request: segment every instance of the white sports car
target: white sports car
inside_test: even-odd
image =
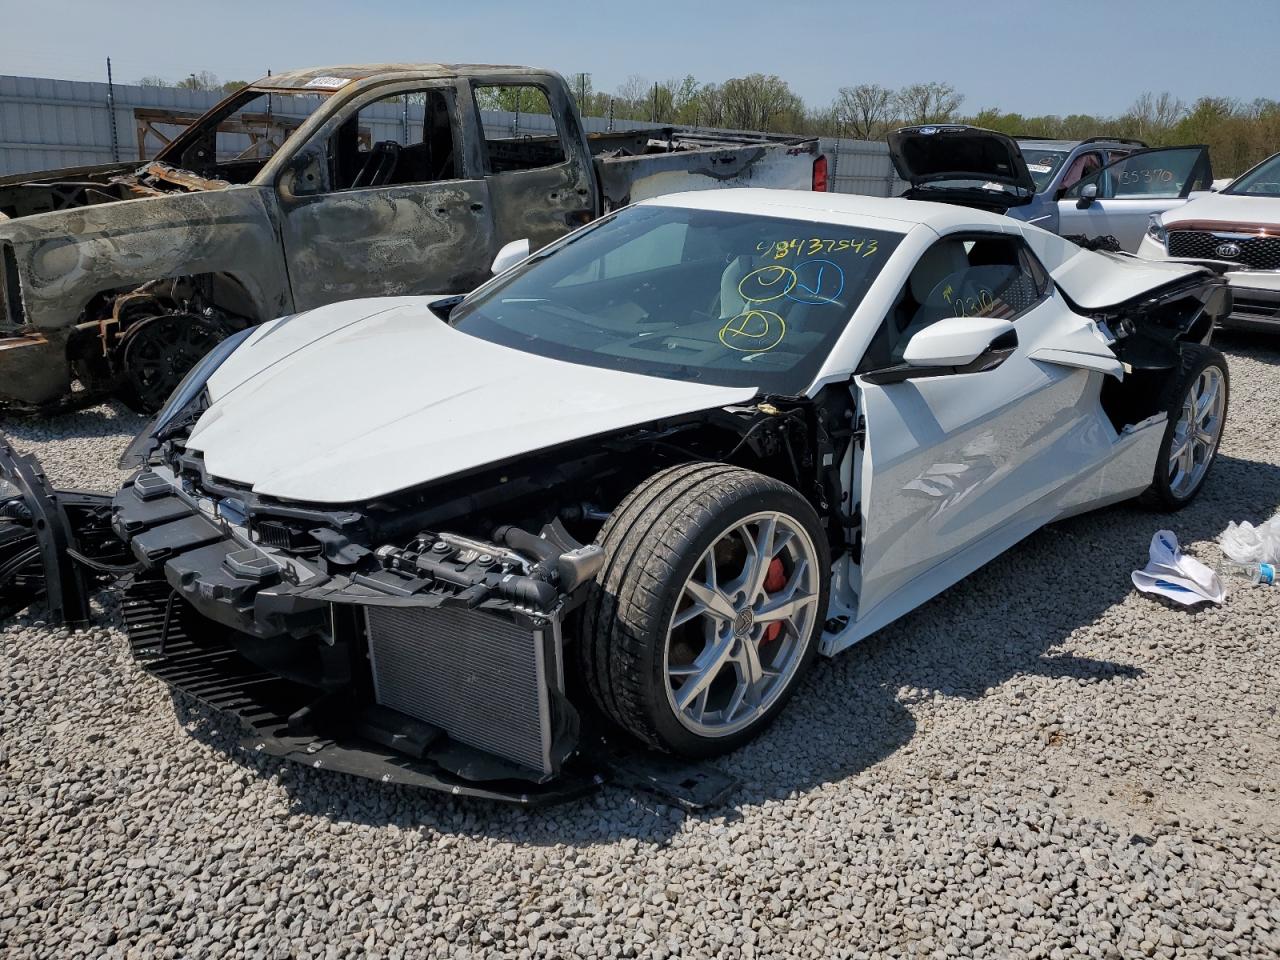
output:
[[[976,209],[910,200],[729,189],[659,198],[623,209],[514,264],[467,297],[411,297],[343,302],[265,324],[226,341],[198,366],[134,445],[148,463],[115,495],[108,515],[117,540],[102,536],[103,505],[43,490],[29,463],[9,454],[9,583],[0,525],[0,590],[35,592],[36,521],[73,512],[65,537],[96,571],[131,574],[123,605],[135,652],[156,675],[243,718],[254,746],[317,765],[440,789],[533,801],[582,781],[601,731],[618,730],[656,750],[701,759],[756,737],[785,704],[816,655],[834,655],[940,592],[1050,521],[1130,497],[1175,510],[1197,495],[1214,460],[1228,409],[1228,366],[1206,341],[1229,305],[1224,281],[1207,269],[1090,252],[1037,228]],[[74,620],[74,579],[65,569],[46,586]]]

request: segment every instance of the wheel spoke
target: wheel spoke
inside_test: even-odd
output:
[[[745,576],[744,588],[748,604],[763,590],[764,581],[767,577],[770,563],[775,554],[774,545],[774,536],[777,524],[777,518],[772,516],[759,522],[757,534],[754,538],[744,529],[744,537],[748,542],[748,558],[744,572]]]
[[[704,692],[717,677],[732,653],[736,640],[731,632],[727,632],[723,635],[719,635],[699,656],[695,662],[697,672],[687,676],[683,683],[676,692],[676,705],[681,712],[686,711],[698,696]]]
[[[741,664],[742,674],[741,680],[745,682],[749,688],[754,688],[763,679],[764,674],[756,642],[752,638],[744,637],[739,644],[737,661]]]
[[[1180,461],[1183,471],[1188,474],[1194,469],[1195,463],[1195,451],[1193,443],[1188,442],[1183,449]]]
[[[1194,413],[1194,422],[1199,423],[1203,421],[1211,411],[1216,401],[1217,391],[1217,386],[1214,384],[1205,389],[1197,398],[1195,402]]]
[[[736,614],[734,607],[729,598],[718,590],[696,581],[690,580],[685,587],[685,591],[703,608],[701,612],[706,612],[717,618],[727,621],[732,621]]]

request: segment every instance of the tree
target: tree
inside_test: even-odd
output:
[[[231,81],[228,81],[222,84],[221,89],[223,93],[230,93],[244,88],[249,85],[247,81],[239,80],[235,80]]]
[[[649,82],[640,75],[632,74],[616,89],[614,110],[616,118],[641,120],[648,119],[650,111],[649,96],[652,88]]]
[[[949,122],[953,120],[964,99],[949,83],[930,82],[913,84],[903,88],[897,93],[896,103],[899,114],[906,122],[915,124]]]
[[[215,74],[205,70],[197,73],[192,73],[174,85],[179,88],[201,91],[219,90],[221,86]]]
[[[699,124],[700,102],[702,86],[691,73],[679,81],[669,81],[673,89],[673,99],[674,121],[683,125],[695,126]]]
[[[835,120],[847,135],[857,139],[878,140],[897,124],[897,97],[893,90],[872,83],[840,88],[832,109]]]
[[[1157,95],[1150,92],[1143,92],[1120,120],[1126,134],[1157,144],[1163,142],[1167,134],[1188,113],[1184,103],[1166,91]]]
[[[802,99],[792,92],[786,82],[777,76],[755,73],[739,78],[733,78],[725,82],[721,91],[724,104],[724,122],[730,128],[770,132],[786,132],[799,126],[805,116]]]
[[[154,75],[143,76],[138,82],[138,85],[144,87],[160,88],[173,86],[170,82],[162,77]]]

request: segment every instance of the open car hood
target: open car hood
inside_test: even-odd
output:
[[[265,325],[226,359],[207,382],[211,403],[188,436],[187,448],[202,452],[209,475],[251,486],[259,494],[312,503],[355,503],[369,500],[539,450],[668,417],[750,401],[757,390],[678,381],[564,362],[491,343],[452,329],[429,309],[430,297],[405,297],[344,301]]]
[[[1036,188],[1017,143],[1006,135],[981,128],[949,124],[930,124],[903,128],[889,134],[887,139],[893,163],[900,177],[910,183],[915,197],[965,204],[972,198],[981,204],[1008,208],[1027,203],[1033,198]]]

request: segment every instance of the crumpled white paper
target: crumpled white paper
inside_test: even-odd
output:
[[[1240,523],[1230,522],[1219,538],[1220,545],[1225,555],[1239,563],[1261,563],[1280,564],[1280,512],[1268,521],[1256,527],[1247,521]]]
[[[1226,590],[1215,572],[1194,558],[1183,554],[1173,533],[1162,529],[1153,536],[1150,548],[1150,559],[1145,568],[1132,572],[1132,580],[1135,587],[1143,592],[1160,595],[1184,606],[1204,602],[1220,603],[1225,599]]]

